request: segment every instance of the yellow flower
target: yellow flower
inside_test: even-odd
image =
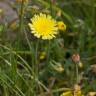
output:
[[[77,84],[75,85],[74,86],[74,96],[82,96],[81,89],[81,87]]]
[[[66,91],[68,92],[64,92],[59,96],[73,96],[72,92],[70,91]]]
[[[42,60],[46,58],[46,52],[41,52],[40,55],[39,59]]]
[[[28,24],[31,30],[31,33],[33,33],[35,37],[36,36],[37,38],[48,39],[53,39],[58,32],[57,33],[58,27],[55,25],[57,25],[55,20],[53,19],[52,18],[50,15],[46,15],[46,14],[41,13],[38,15],[34,15],[33,19],[32,17],[31,19],[31,23]]]
[[[59,96],[84,96],[81,91],[81,87],[77,84],[75,86],[74,84],[74,89],[66,92],[64,92]]]
[[[63,21],[59,21],[57,22],[58,28],[58,29],[63,31],[64,30],[65,31],[66,30],[66,26]]]

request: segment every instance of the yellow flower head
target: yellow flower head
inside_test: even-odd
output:
[[[46,57],[46,52],[41,52],[39,58],[41,60],[45,59]]]
[[[59,96],[73,96],[72,92],[70,91],[66,91],[68,92],[64,92]]]
[[[77,84],[75,85],[74,86],[74,96],[82,96],[81,87]]]
[[[32,17],[31,19],[31,23],[28,24],[31,30],[31,33],[35,34],[33,35],[36,36],[37,38],[48,39],[53,39],[58,32],[57,33],[58,28],[55,20],[53,19],[52,18],[50,15],[46,15],[46,14],[41,13],[38,15],[34,15],[33,19]]]
[[[74,89],[66,92],[64,92],[59,96],[84,96],[81,91],[81,87],[77,84],[75,86],[74,84]]]
[[[58,28],[58,29],[63,31],[64,30],[65,31],[66,30],[66,26],[63,21],[59,21],[57,22]]]

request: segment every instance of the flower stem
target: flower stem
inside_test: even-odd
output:
[[[79,81],[79,72],[77,62],[76,65],[76,75],[77,79],[76,80],[78,85]]]
[[[48,44],[47,54],[47,58],[46,62],[48,65],[50,54],[50,41],[49,39]]]
[[[39,42],[39,38],[36,43],[35,58],[35,67],[34,71],[35,75],[35,79],[39,80],[38,79],[39,75],[39,70],[38,57],[38,52]],[[37,82],[35,83],[36,91],[38,94],[38,87]]]

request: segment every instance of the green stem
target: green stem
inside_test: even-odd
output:
[[[39,68],[38,63],[38,59],[37,61],[38,57],[38,52],[39,42],[39,38],[36,43],[36,47],[35,58],[36,70],[36,74],[38,79],[38,73],[39,69],[38,66]]]
[[[24,13],[23,15],[24,9],[24,0],[22,0],[20,8],[20,10],[19,17],[20,15],[19,20],[20,20],[19,23],[19,31],[17,35],[17,41],[18,49],[21,44],[20,43],[20,38],[22,38],[21,35],[22,37],[23,27],[23,17]]]
[[[76,65],[76,73],[77,81],[76,79],[78,85],[79,81],[79,72],[77,62]]]
[[[33,75],[35,75],[35,79],[38,79],[39,74],[39,70],[38,57],[38,52],[39,42],[39,38],[36,43],[36,44],[35,57],[35,69],[34,70],[35,74]],[[36,83],[38,82],[35,83],[36,89],[37,94],[38,92],[38,85]]]
[[[46,62],[48,65],[50,54],[50,41],[49,39],[48,44],[47,54],[47,58]]]
[[[20,11],[20,23],[19,21],[20,32],[22,32],[23,24],[23,17],[24,13],[23,15],[24,7],[24,0],[22,0]]]

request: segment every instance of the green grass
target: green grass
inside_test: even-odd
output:
[[[11,26],[14,22],[9,23],[5,22],[0,24],[0,96],[60,96],[61,93],[67,91],[72,90],[73,86],[78,83],[80,84],[82,92],[85,96],[91,91],[96,91],[96,66],[96,41],[96,0],[53,0],[54,2],[53,3],[48,0],[30,0],[30,1],[26,3],[22,2],[17,3],[17,2],[13,3],[13,5],[9,5],[13,8],[13,10],[17,12],[18,18],[15,25],[12,28]],[[35,38],[30,32],[30,30],[28,26],[29,21],[30,23],[30,18],[36,13],[41,13],[39,12],[43,12],[47,14],[51,14],[57,21],[61,20],[62,21],[66,24],[67,28],[66,32],[60,31],[60,34],[56,37],[58,38],[48,41]],[[80,54],[81,59],[79,60],[83,63],[83,68],[79,68],[72,60],[71,56],[76,53]],[[40,56],[42,55],[42,52],[45,52],[45,56],[43,60],[40,60]],[[12,31],[15,35],[17,37],[12,39],[10,36]],[[64,70],[65,71],[60,71],[59,67],[61,66]],[[60,16],[57,15],[58,12],[62,12]],[[10,34],[6,34],[7,32],[8,30]],[[9,39],[6,37],[10,37]],[[77,78],[78,76],[78,80],[77,82]],[[9,3],[11,2],[10,0]],[[93,67],[91,66],[94,65]]]

